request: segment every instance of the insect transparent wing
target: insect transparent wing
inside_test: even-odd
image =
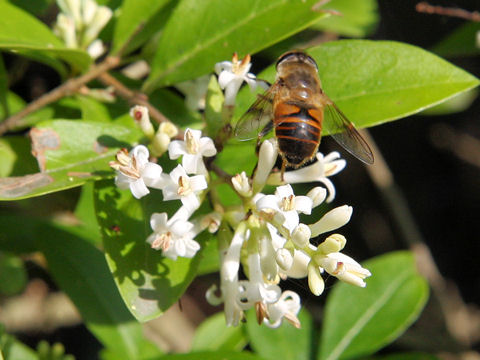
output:
[[[274,85],[263,94],[259,95],[257,99],[239,120],[236,125],[234,133],[237,138],[241,140],[249,140],[257,137],[262,130],[272,119],[272,107],[275,85]]]
[[[363,162],[367,164],[373,164],[374,158],[372,151],[366,141],[356,129],[353,123],[349,121],[346,117],[330,99],[324,94],[325,100],[325,109],[324,107],[325,120],[323,126],[329,133],[343,148]]]

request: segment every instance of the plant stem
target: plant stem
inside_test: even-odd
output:
[[[84,85],[109,70],[114,68],[120,64],[120,58],[116,57],[106,57],[105,60],[97,65],[93,65],[87,73],[79,77],[70,79],[63,84],[43,95],[29,104],[19,112],[9,117],[0,124],[0,135],[1,135],[21,124],[22,119],[29,114],[40,109],[45,106],[54,102],[64,97],[72,94],[79,90]]]

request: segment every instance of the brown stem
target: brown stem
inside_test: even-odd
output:
[[[145,94],[131,90],[124,85],[114,77],[107,73],[103,73],[99,75],[99,79],[104,85],[108,86],[112,86],[117,94],[124,99],[131,105],[139,105],[147,107],[149,112],[149,115],[159,123],[167,121],[171,121],[161,113],[161,112],[148,102],[148,98]],[[183,135],[181,137],[183,140]]]
[[[61,85],[30,103],[19,112],[11,116],[1,123],[0,124],[0,135],[1,135],[17,126],[21,124],[21,120],[26,116],[31,113],[38,110],[43,107],[75,92],[84,85],[109,70],[118,66],[120,62],[120,58],[116,57],[107,57],[105,60],[97,65],[93,65],[89,71],[83,75],[76,78],[72,78]]]
[[[480,13],[476,11],[471,12],[460,8],[447,7],[430,5],[426,2],[421,2],[416,5],[416,11],[418,12],[431,14],[442,15],[453,17],[456,17],[476,22],[480,22]]]

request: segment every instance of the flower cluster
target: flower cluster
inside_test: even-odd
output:
[[[307,222],[300,221],[300,214],[310,215],[313,209],[321,204],[331,202],[335,196],[335,187],[329,178],[343,169],[346,163],[336,151],[327,155],[317,154],[315,162],[300,169],[285,172],[282,177],[279,172],[272,171],[278,158],[276,139],[265,140],[260,146],[258,163],[251,177],[244,172],[231,177],[222,172],[217,173],[218,180],[230,185],[241,201],[242,206],[226,206],[221,203],[211,182],[204,157],[213,157],[217,152],[212,139],[202,136],[200,130],[186,129],[183,141],[175,140],[168,142],[168,153],[171,160],[181,159],[181,163],[169,174],[164,174],[160,166],[149,161],[149,152],[145,146],[139,145],[129,153],[125,150],[120,151],[111,166],[117,171],[116,184],[121,188],[129,188],[134,196],[139,198],[149,193],[148,187],[162,190],[164,201],[180,200],[182,206],[169,220],[167,213],[154,213],[150,220],[153,232],[146,240],[153,249],[162,251],[165,256],[175,260],[178,256],[192,258],[201,247],[195,239],[198,233],[208,228],[211,233],[221,228],[217,235],[220,261],[220,286],[214,285],[207,291],[206,298],[212,305],[223,303],[227,325],[238,325],[247,309],[255,308],[258,322],[271,327],[278,327],[284,319],[296,327],[301,327],[297,316],[301,306],[299,295],[290,290],[282,291],[279,282],[288,278],[307,278],[311,292],[318,296],[323,292],[325,287],[322,274],[326,273],[348,283],[362,287],[366,286],[364,279],[372,274],[354,260],[341,252],[347,243],[344,236],[333,232],[347,223],[352,215],[352,207],[345,205],[334,208],[315,221]],[[254,80],[254,76],[246,73],[250,67],[248,58],[239,63],[235,57],[233,64],[221,63],[216,66],[220,83],[233,103],[242,81]],[[148,113],[145,108],[135,107],[132,111],[132,117],[136,118],[144,132],[154,139],[153,130],[147,123]],[[204,216],[194,218],[194,214],[209,191],[213,194],[210,198],[216,211]],[[304,195],[294,195],[293,183],[315,183],[314,187]],[[273,194],[262,193],[267,185],[277,186]],[[315,246],[311,239],[324,236],[323,241]]]
[[[56,0],[61,11],[58,15],[55,27],[56,34],[62,39],[67,47],[74,48],[86,49],[92,58],[96,58],[102,55],[105,51],[104,45],[98,36],[101,31],[112,17],[112,10],[105,6],[99,6],[95,0]]]

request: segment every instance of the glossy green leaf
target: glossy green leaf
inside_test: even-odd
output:
[[[321,9],[337,11],[340,15],[333,15],[317,22],[310,28],[337,33],[344,36],[357,37],[364,37],[370,34],[374,29],[379,19],[376,0],[364,0],[360,1],[356,0],[332,0],[324,5]]]
[[[209,239],[205,244],[203,248],[201,260],[198,269],[198,275],[203,275],[208,274],[219,271],[220,267],[218,248],[218,243],[216,235],[211,235]]]
[[[91,57],[85,51],[66,48],[64,44],[57,38],[47,26],[28,13],[4,0],[0,0],[0,12],[2,15],[2,20],[0,23],[0,49],[12,51],[21,51],[25,50],[30,51],[34,50],[49,54],[59,58],[81,69],[87,69],[92,61]]]
[[[122,49],[132,38],[148,21],[157,11],[165,6],[170,0],[124,0],[121,9],[120,15],[116,23],[114,32],[112,52],[116,53]]]
[[[326,43],[307,51],[317,62],[323,89],[349,119],[359,128],[374,126],[413,114],[442,102],[458,94],[478,86],[479,80],[470,74],[433,54],[415,46],[402,43],[387,41],[343,40]],[[239,117],[256,98],[246,89],[239,98],[236,116]],[[275,70],[273,65],[257,76],[270,81],[274,80]]]
[[[472,56],[480,54],[480,49],[477,43],[477,34],[480,30],[480,22],[468,22],[453,31],[453,32],[434,46],[431,50],[439,55],[447,57],[466,56]]]
[[[258,325],[254,311],[249,311],[247,315],[247,322],[246,324],[247,334],[253,349],[265,359],[276,360],[280,359],[305,360],[311,359],[312,353],[312,320],[310,314],[304,309],[297,315],[301,323],[301,327],[299,330],[285,320],[279,328],[272,329],[264,325]]]
[[[120,296],[112,278],[103,254],[91,244],[69,232],[47,224],[40,228],[36,241],[47,259],[49,270],[56,282],[68,295],[77,307],[88,327],[104,345],[124,357],[130,359],[140,359],[143,348],[153,346],[143,336],[141,325],[136,322],[126,308]]]
[[[41,121],[52,118],[53,113],[53,109],[50,107],[44,107],[34,112],[29,114],[23,118],[14,125],[16,125],[12,130],[16,131],[24,129],[33,125]],[[18,112],[23,109],[26,105],[25,101],[13,92],[8,92],[6,98],[10,114],[14,114]],[[0,118],[6,118],[7,114],[5,113],[4,109],[0,109]]]
[[[6,136],[1,138],[0,139],[0,163],[0,178],[10,176],[19,176],[34,172],[38,169],[35,159],[31,154],[30,140],[24,136]]]
[[[182,81],[199,77],[212,71],[216,62],[231,59],[233,53],[238,52],[242,57],[247,53],[254,53],[306,28],[325,14],[310,9],[318,1],[314,0],[297,1],[291,0],[272,0],[268,1],[256,0],[208,0],[203,1],[191,0],[183,0],[173,12],[164,28],[152,65],[152,71],[144,87],[147,92],[151,92],[155,87],[173,84]]]
[[[40,168],[41,172],[20,177],[13,177],[0,179],[0,199],[5,200],[21,199],[45,194],[82,185],[89,180],[96,180],[107,177],[112,177],[113,173],[108,164],[114,157],[119,148],[125,147],[129,148],[141,139],[142,135],[138,129],[107,123],[65,120],[53,120],[40,123],[30,131],[32,142],[32,150],[35,155]]]
[[[208,318],[200,324],[195,333],[192,345],[192,351],[196,352],[201,351],[216,351],[220,350],[225,351],[241,351],[247,344],[247,340],[243,331],[242,327],[227,327],[225,321],[225,316],[223,312],[220,312]]]
[[[95,193],[97,216],[101,228],[107,261],[121,295],[128,308],[139,321],[146,321],[159,316],[179,299],[195,276],[197,267],[201,257],[201,252],[191,259],[179,258],[174,261],[163,256],[161,251],[153,250],[146,241],[147,237],[152,233],[149,222],[152,213],[165,211],[173,213],[172,206],[178,206],[177,201],[163,202],[158,190],[151,192],[148,197],[138,200],[133,197],[129,191],[121,191],[116,188],[111,180],[96,183]]]
[[[75,210],[75,217],[79,220],[79,224],[73,228],[76,234],[96,245],[100,245],[102,241],[100,230],[95,212],[94,199],[94,182],[88,182],[83,185]]]
[[[474,88],[474,89],[461,93],[451,98],[446,101],[427,109],[420,114],[432,116],[452,114],[464,111],[469,108],[478,96],[479,93],[478,88]]]
[[[367,281],[367,288],[360,288],[344,283],[337,284],[327,299],[318,359],[322,360],[345,359],[371,354],[394,340],[408,328],[419,315],[428,297],[428,286],[425,280],[418,275],[413,255],[408,252],[395,252],[380,256],[364,263],[363,266],[371,271],[372,275]]]
[[[265,360],[265,358],[259,356],[248,352],[239,352],[217,351],[214,352],[194,352],[186,354],[173,354],[164,356],[158,359],[161,360],[221,360]]]
[[[13,295],[19,292],[23,289],[26,284],[27,280],[27,274],[22,260],[18,257],[8,253],[0,252],[0,293],[4,295]]]
[[[99,101],[91,97],[87,96],[80,95],[76,97],[82,113],[82,119],[87,120],[98,122],[103,122],[107,123],[112,121],[111,117],[108,111],[106,104]]]

